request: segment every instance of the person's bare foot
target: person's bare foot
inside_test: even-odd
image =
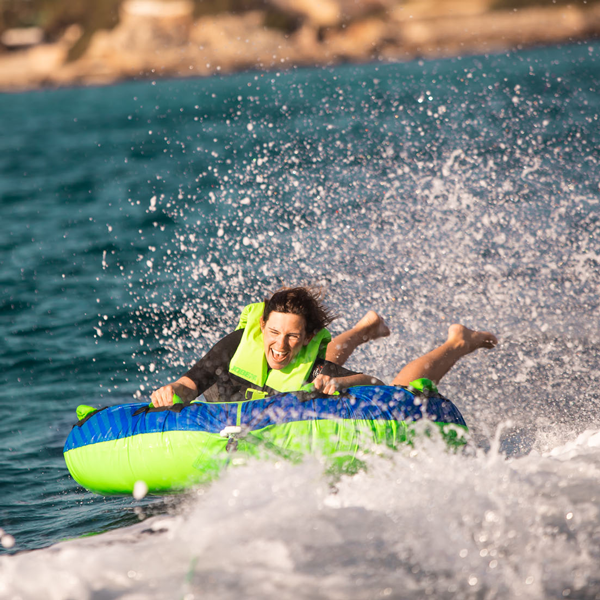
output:
[[[457,348],[461,348],[464,352],[464,354],[468,354],[480,348],[486,348],[490,349],[496,346],[498,341],[495,335],[489,332],[472,330],[460,324],[454,324],[449,327],[447,341]]]
[[[353,329],[360,331],[363,341],[368,341],[377,339],[382,337],[386,337],[390,335],[390,330],[382,317],[377,312],[370,310],[358,322]]]

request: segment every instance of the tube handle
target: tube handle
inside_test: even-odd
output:
[[[178,404],[183,404],[183,400],[176,394],[174,392],[173,397],[173,405]],[[150,407],[148,408],[154,408],[154,406],[152,402],[150,402],[148,406]]]

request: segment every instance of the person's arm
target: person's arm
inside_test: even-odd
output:
[[[190,402],[196,398],[199,394],[195,383],[188,376],[183,376],[177,381],[162,387],[152,393],[151,400],[154,407],[163,406],[169,406],[173,404],[173,395],[175,394],[185,402]]]
[[[336,391],[355,386],[385,385],[385,383],[374,377],[363,373],[359,373],[352,371],[332,362],[326,360],[317,362],[313,371],[311,383],[314,385],[316,391],[322,392],[326,394],[332,394]]]
[[[177,394],[184,402],[190,402],[217,382],[221,373],[228,373],[229,363],[235,352],[242,338],[243,330],[237,330],[222,339],[199,361],[183,376],[176,381],[160,388],[151,395],[151,399],[154,406],[169,406],[173,404],[173,393]]]
[[[386,385],[382,381],[372,376],[364,374],[359,374],[342,377],[332,377],[328,375],[319,374],[312,382],[316,390],[330,395],[339,390],[357,386]]]

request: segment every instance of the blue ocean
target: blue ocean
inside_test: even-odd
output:
[[[201,79],[141,81],[108,86],[0,95],[0,599],[222,598],[335,599],[392,598],[600,598],[600,42],[593,42],[475,57],[243,74]],[[179,377],[219,339],[234,329],[241,309],[283,285],[314,284],[326,287],[328,304],[341,315],[331,328],[338,334],[372,308],[385,317],[392,336],[360,347],[346,365],[390,382],[403,365],[442,342],[452,322],[495,332],[501,341],[493,351],[480,350],[461,361],[439,386],[462,412],[472,432],[467,452],[454,454],[427,440],[389,457],[369,456],[367,469],[332,486],[318,457],[299,464],[255,462],[229,472],[220,480],[176,498],[99,497],[79,487],[66,470],[62,449],[80,403],[98,407],[147,399],[154,389]]]

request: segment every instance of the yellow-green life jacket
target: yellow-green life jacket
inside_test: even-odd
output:
[[[260,321],[264,311],[264,303],[255,303],[247,306],[243,309],[237,329],[244,329],[241,341],[229,365],[229,372],[261,388],[267,387],[279,392],[286,392],[306,390],[310,391],[312,387],[307,381],[317,358],[325,358],[327,345],[331,340],[331,335],[325,328],[314,335],[310,342],[300,350],[293,362],[279,370],[269,368],[264,351],[264,344]],[[266,391],[249,389],[246,394],[246,398],[250,393],[250,399],[256,399],[265,397],[270,394]]]

